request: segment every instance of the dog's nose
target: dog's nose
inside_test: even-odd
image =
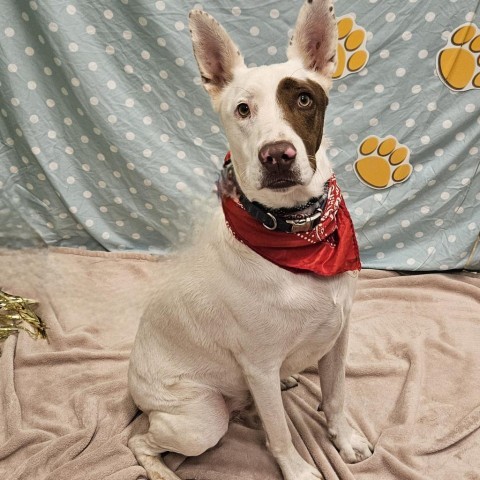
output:
[[[258,156],[261,163],[268,170],[284,170],[289,169],[292,164],[295,160],[297,152],[294,146],[289,142],[282,141],[280,142],[276,142],[265,144],[260,150]]]

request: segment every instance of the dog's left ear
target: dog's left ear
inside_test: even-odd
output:
[[[294,32],[287,51],[287,55],[288,59],[300,59],[305,68],[315,71],[328,77],[332,76],[336,67],[338,34],[337,27],[332,0],[306,0],[299,13]]]
[[[233,78],[233,73],[236,68],[244,67],[244,60],[238,48],[221,25],[210,15],[200,10],[194,10],[190,12],[189,19],[190,29],[194,53],[200,71],[201,77],[204,87],[210,95],[215,107],[215,99],[221,91]]]

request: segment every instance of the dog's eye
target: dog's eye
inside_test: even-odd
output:
[[[250,114],[250,109],[247,103],[240,103],[237,107],[237,111],[239,115],[243,118],[245,118],[249,116]]]
[[[312,97],[307,93],[301,93],[298,98],[298,105],[303,108],[311,106],[313,102]]]

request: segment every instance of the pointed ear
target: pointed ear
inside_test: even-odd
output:
[[[332,0],[306,0],[299,13],[294,32],[287,51],[287,57],[290,59],[299,59],[307,69],[313,70],[326,76],[331,77],[335,71],[337,58],[337,50],[338,34],[337,27]]]
[[[189,19],[190,29],[194,53],[199,69],[204,87],[213,99],[233,78],[233,72],[235,68],[244,66],[244,60],[239,50],[222,26],[210,15],[200,10],[194,10],[190,12]]]

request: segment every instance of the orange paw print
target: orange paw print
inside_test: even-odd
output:
[[[337,66],[333,76],[334,79],[339,79],[356,72],[360,71],[366,64],[370,55],[366,49],[366,33],[365,29],[357,25],[352,15],[346,15],[339,18],[337,22],[338,32],[337,61]]]
[[[455,30],[451,35],[446,46],[437,54],[437,69],[440,79],[451,89],[455,91],[463,91],[480,88],[480,31],[476,25],[468,23],[462,25]]]
[[[410,151],[407,146],[399,144],[396,138],[392,136],[382,138],[372,135],[363,140],[358,149],[358,158],[354,165],[355,172],[360,180],[368,186],[377,189],[384,189],[389,187],[394,184],[402,183],[408,179],[412,172],[412,167],[409,162],[410,156]]]

